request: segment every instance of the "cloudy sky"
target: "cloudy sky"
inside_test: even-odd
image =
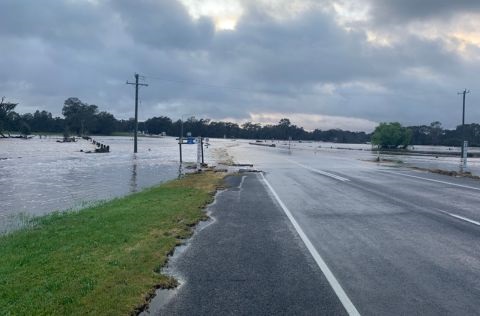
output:
[[[380,121],[398,121],[405,125],[426,124],[437,120],[450,129],[461,122],[461,97],[456,93],[466,88],[472,91],[467,97],[467,122],[480,122],[480,1],[474,0],[134,0],[0,0],[0,94],[9,100],[19,102],[17,109],[21,113],[44,109],[60,116],[64,99],[73,96],[110,112],[118,118],[133,117],[134,86],[124,84],[138,71],[150,86],[141,89],[140,119],[164,115],[177,119],[183,115],[241,122],[273,123],[286,116],[294,123],[307,129],[337,128],[370,131]]]

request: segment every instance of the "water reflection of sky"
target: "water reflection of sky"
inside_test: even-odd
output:
[[[103,154],[88,154],[80,151],[94,150],[94,145],[82,139],[75,143],[56,143],[57,138],[52,137],[40,139],[36,138],[28,140],[14,139],[0,139],[0,232],[21,214],[40,215],[53,211],[81,207],[90,202],[118,197],[177,177],[180,169],[178,162],[178,144],[174,138],[139,138],[138,154],[133,154],[133,139],[129,137],[99,137],[95,139],[111,147],[111,152]],[[335,168],[340,167],[348,159],[373,160],[376,155],[368,144],[340,144],[316,142],[291,142],[291,150],[313,155],[329,154],[338,157]],[[218,148],[227,148],[237,162],[248,163],[258,151],[259,147],[250,145],[244,140],[233,141],[215,139],[209,142],[213,145],[205,149],[206,163],[214,163],[213,151]],[[453,170],[459,170],[459,157],[405,156],[384,156],[384,158],[404,161],[406,165]],[[196,145],[184,145],[183,150],[184,161],[191,162],[196,161]],[[480,175],[480,158],[469,159],[469,169],[475,174]],[[288,142],[276,142],[277,148],[262,148],[264,151],[288,152]],[[448,147],[424,147],[418,146],[417,150],[448,150]]]
[[[178,155],[178,145],[174,138],[139,138],[138,153],[133,155],[133,139],[129,137],[96,137],[95,139],[111,147],[111,153],[89,154],[80,151],[94,150],[94,145],[84,140],[73,143],[57,143],[55,137],[40,139],[36,138],[28,140],[14,139],[0,139],[0,223],[13,214],[24,213],[30,215],[40,215],[53,211],[79,207],[88,202],[109,199],[127,194],[177,177],[179,172]],[[196,161],[196,145],[184,145],[183,150],[184,161]],[[210,152],[206,149],[207,162],[212,159]]]

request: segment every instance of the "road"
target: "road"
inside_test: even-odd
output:
[[[179,279],[181,284],[176,290],[162,290],[151,303],[145,315],[346,315],[345,309],[325,276],[318,267],[289,221],[275,202],[270,198],[259,174],[250,173],[227,177],[227,189],[217,195],[215,203],[208,208],[210,216],[214,219],[196,233],[186,246],[179,251],[170,259],[168,269],[164,272]]]
[[[238,163],[253,163],[255,168],[264,171],[263,182],[277,204],[289,217],[320,269],[324,273],[346,309],[353,315],[356,311],[365,315],[437,315],[441,314],[468,315],[479,315],[480,308],[480,181],[452,177],[378,165],[365,159],[365,155],[360,156],[348,151],[326,151],[292,150],[254,146],[240,143],[228,149]]]

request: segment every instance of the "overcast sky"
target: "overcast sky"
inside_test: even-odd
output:
[[[134,87],[125,84],[138,71],[150,86],[140,90],[141,103],[139,113],[141,119],[162,115],[177,119],[183,115],[240,122],[276,123],[281,117],[289,117],[294,124],[310,129],[336,128],[371,131],[378,122],[398,121],[406,125],[428,124],[433,121],[441,121],[445,127],[452,128],[461,122],[461,97],[456,93],[466,88],[472,91],[467,97],[467,122],[480,122],[480,0],[471,0],[204,0],[0,0],[0,95],[19,103],[17,110],[22,113],[43,109],[60,116],[65,98],[76,97],[124,119],[134,116]]]

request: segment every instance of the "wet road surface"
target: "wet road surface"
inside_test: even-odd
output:
[[[477,315],[480,311],[480,181],[426,173],[396,166],[379,165],[371,161],[372,156],[351,151],[324,151],[292,150],[254,146],[239,141],[228,148],[236,163],[252,164],[264,173],[253,173],[235,178],[231,188],[217,196],[216,203],[210,207],[215,221],[195,235],[186,250],[171,261],[167,271],[181,280],[181,287],[153,303],[151,313],[163,315],[222,315],[226,314],[255,315],[293,314],[321,315]]]
[[[169,272],[181,280],[182,285],[171,295],[165,295],[151,304],[150,314],[167,315],[347,315],[335,293],[311,256],[286,216],[270,196],[259,174],[251,173],[246,175],[229,178],[229,189],[219,194],[215,204],[209,208],[215,221],[195,235],[186,250],[179,256],[171,260]],[[171,296],[165,301],[160,301],[167,296]]]
[[[480,207],[480,181],[463,179],[379,165],[362,160],[348,152],[311,152],[259,147],[240,144],[230,150],[236,161],[242,163],[253,163],[256,168],[264,171],[266,180],[278,199],[298,224],[300,230],[311,243],[359,313],[366,315],[437,315],[441,314],[476,315],[480,314]]]

